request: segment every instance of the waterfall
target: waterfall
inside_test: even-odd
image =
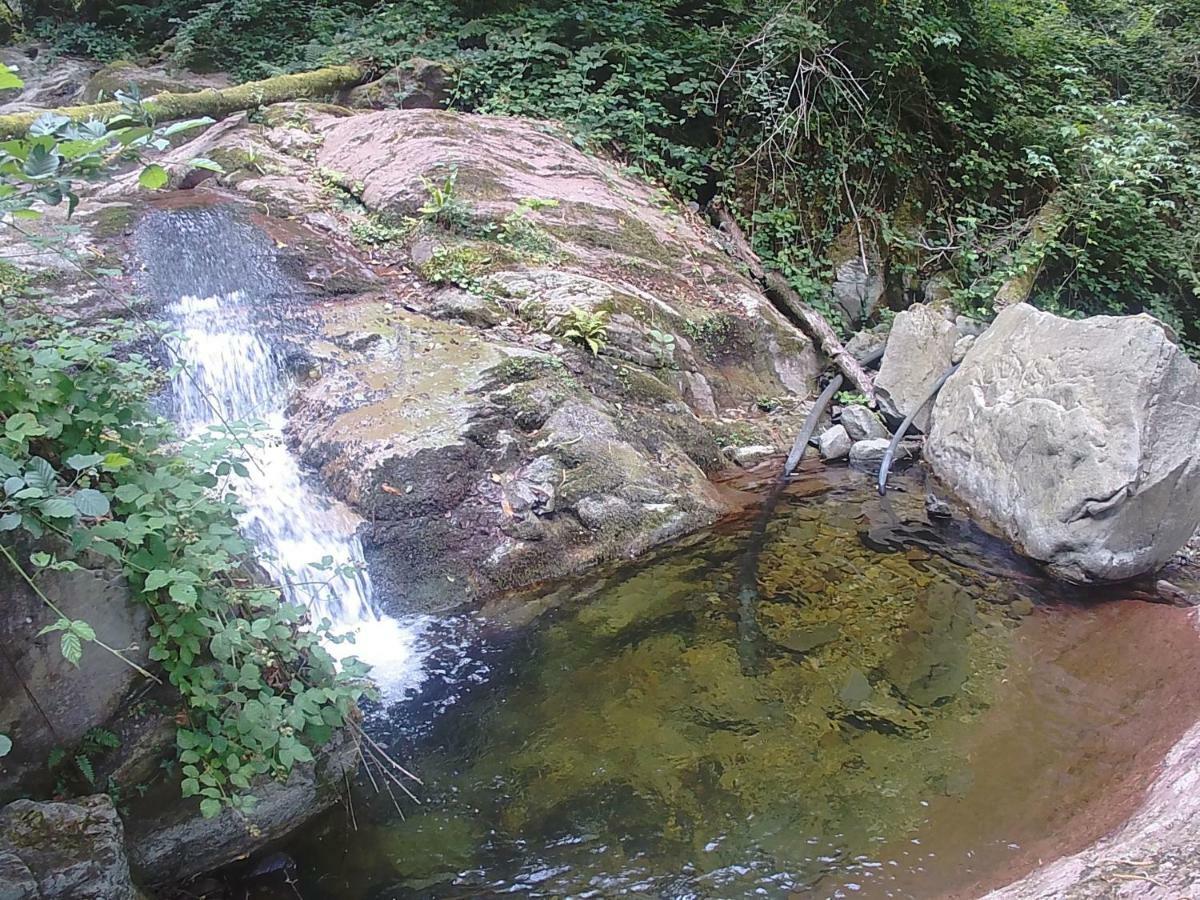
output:
[[[328,647],[336,657],[354,655],[369,664],[385,699],[397,698],[422,680],[420,640],[424,619],[403,623],[379,612],[357,533],[358,518],[342,504],[322,495],[305,475],[284,438],[285,406],[289,384],[284,367],[253,314],[266,298],[255,294],[276,274],[262,267],[237,265],[257,248],[228,241],[229,266],[211,229],[214,221],[224,233],[230,231],[228,218],[213,210],[188,210],[171,216],[195,252],[185,253],[168,278],[156,277],[160,294],[167,286],[166,313],[175,330],[168,338],[176,363],[171,394],[173,411],[183,434],[195,434],[227,422],[261,422],[261,446],[251,447],[247,476],[237,480],[236,490],[244,509],[240,525],[255,545],[263,565],[281,585],[286,600],[308,608],[315,623],[329,618],[338,634],[353,634],[355,641]],[[183,292],[192,287],[220,289],[230,280],[241,280],[247,286],[205,295]],[[239,279],[238,271],[254,272]]]

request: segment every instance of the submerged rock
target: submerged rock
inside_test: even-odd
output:
[[[6,900],[136,900],[141,896],[133,884],[123,844],[123,827],[110,797],[99,794],[68,802],[36,802],[29,800],[17,800],[0,810],[0,896]]]
[[[914,612],[896,650],[883,666],[887,678],[910,703],[923,707],[935,705],[954,696],[969,675],[967,639],[975,625],[975,601],[969,594],[946,582],[936,582],[930,589]]]
[[[943,371],[950,365],[958,335],[955,325],[938,310],[923,304],[914,304],[908,309],[896,315],[875,384],[881,410],[896,422],[915,412]],[[932,406],[931,402],[915,416],[913,428],[928,433]]]
[[[1003,310],[939,394],[926,454],[934,473],[978,515],[1010,539],[1027,555],[1043,562],[1059,577],[1076,582],[1113,581],[1131,578],[1161,567],[1185,543],[1200,521],[1200,369],[1187,358],[1164,326],[1149,316],[1097,317],[1079,321],[1063,319],[1022,304]]]

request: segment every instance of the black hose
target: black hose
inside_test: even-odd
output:
[[[817,399],[809,413],[791,449],[781,475],[781,480],[786,480],[802,459],[807,448],[809,442],[822,415],[844,382],[843,376],[839,373],[829,383]]]
[[[954,364],[945,370],[931,388],[921,403],[908,414],[893,436],[881,463],[877,485],[879,496],[886,496],[886,483],[895,453],[901,441],[908,431],[914,419],[937,394],[951,375],[957,370],[959,364]]]
[[[821,416],[843,384],[844,377],[837,373],[819,396],[807,417],[790,451],[780,479],[787,479],[801,461]],[[880,347],[873,351],[860,362],[864,367],[869,366],[878,361],[884,353],[884,348]]]

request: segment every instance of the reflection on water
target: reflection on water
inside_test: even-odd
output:
[[[355,830],[340,809],[298,838],[292,846],[304,898],[474,897],[507,894],[553,897],[925,896],[1005,864],[1044,817],[1073,799],[1053,796],[1057,765],[1108,775],[1128,757],[1108,761],[1086,738],[1128,702],[1070,668],[1063,645],[1044,659],[1038,635],[1094,613],[1039,591],[1035,576],[996,554],[978,532],[929,529],[917,501],[898,495],[884,508],[862,479],[861,485],[785,502],[769,526],[760,561],[756,629],[746,629],[736,580],[749,522],[742,522],[587,586],[520,633],[492,639],[487,677],[459,688],[460,702],[439,718],[427,707],[394,707],[384,734],[427,783],[421,807],[398,810],[368,789],[355,798]],[[1047,760],[1050,786],[989,821],[989,806],[1015,789],[1008,760]],[[953,835],[937,826],[945,804],[974,804],[976,816],[953,814]],[[760,642],[754,667],[744,667],[746,634]],[[1038,724],[1032,732],[1013,723],[1026,713]]]

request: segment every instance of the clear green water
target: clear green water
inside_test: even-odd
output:
[[[737,582],[753,519],[745,518],[580,587],[559,588],[533,624],[486,635],[488,676],[376,718],[372,726],[423,779],[422,804],[400,803],[360,785],[352,810],[336,809],[287,846],[298,867],[296,888],[306,900],[500,896],[585,897],[919,896],[897,886],[931,863],[918,850],[932,802],[969,793],[981,764],[968,749],[1007,680],[1023,619],[1050,602],[1037,579],[970,527],[928,525],[916,491],[881,500],[851,475],[840,485],[785,498],[765,533],[753,597]],[[1045,737],[1050,752],[1075,740],[1069,723],[1054,723]],[[1003,847],[1005,834],[985,838]]]

